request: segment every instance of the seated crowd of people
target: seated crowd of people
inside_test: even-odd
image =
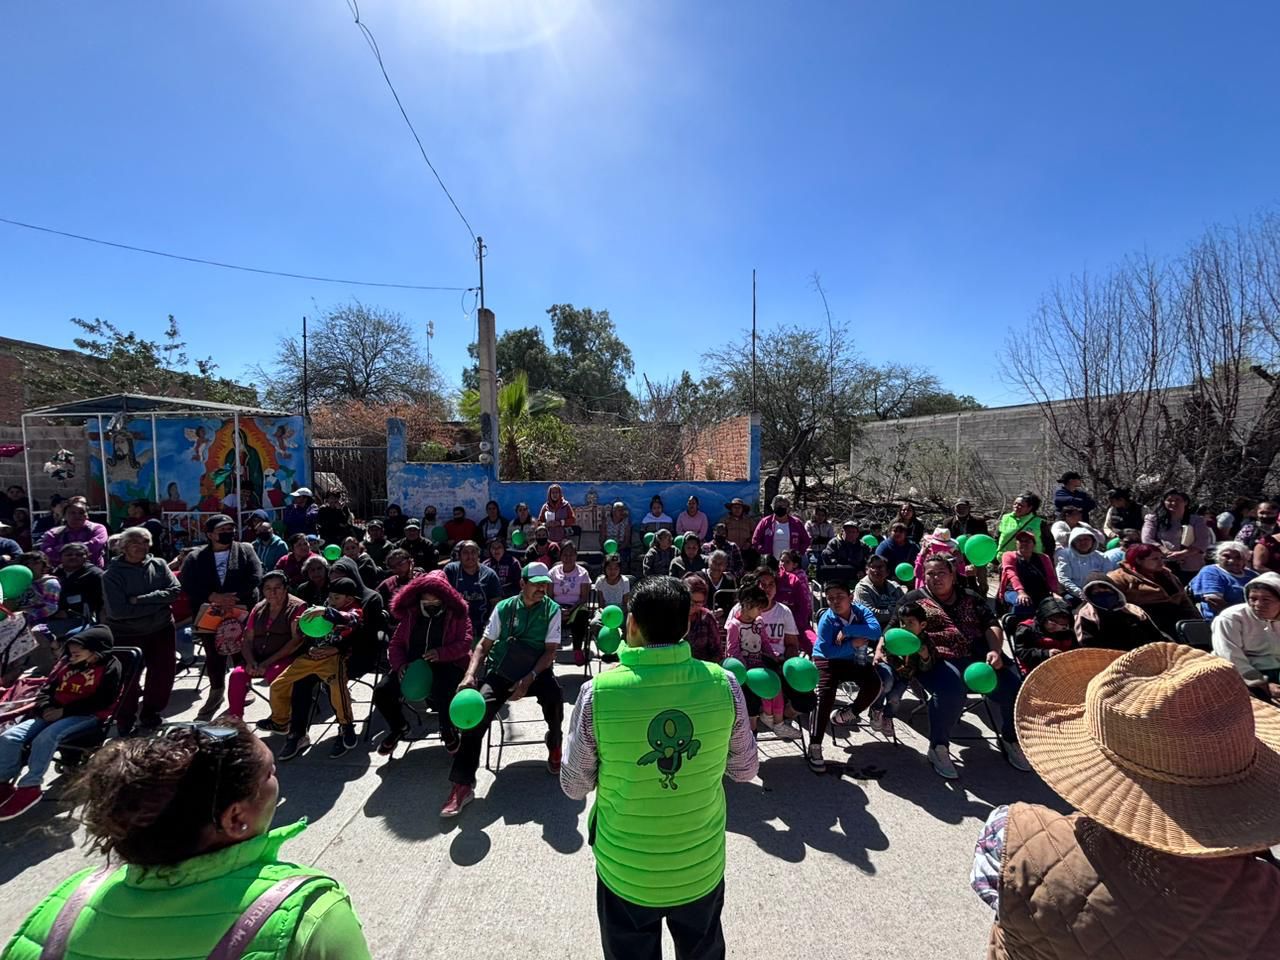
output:
[[[824,743],[832,729],[866,724],[876,734],[894,738],[902,697],[909,691],[926,706],[929,763],[941,778],[958,778],[949,742],[970,701],[969,667],[984,663],[995,677],[985,693],[1003,754],[1014,768],[1028,770],[1012,719],[1022,676],[1052,656],[1080,646],[1128,650],[1155,640],[1182,640],[1186,622],[1206,624],[1213,650],[1233,663],[1258,698],[1280,698],[1280,539],[1276,501],[1242,502],[1214,517],[1171,489],[1146,511],[1124,490],[1110,490],[1104,511],[1068,472],[1046,517],[1036,493],[1022,492],[1002,516],[983,517],[963,498],[934,523],[904,502],[887,524],[855,516],[834,525],[821,505],[803,520],[780,495],[761,518],[737,498],[714,523],[692,496],[673,520],[657,496],[637,524],[620,501],[606,508],[595,535],[612,550],[582,550],[578,515],[554,483],[537,512],[520,503],[510,518],[491,500],[477,519],[455,506],[445,521],[433,504],[418,518],[391,504],[383,517],[358,522],[337,491],[317,499],[307,487],[295,490],[275,526],[267,512],[206,517],[203,543],[172,552],[146,503],[131,505],[128,526],[112,537],[79,496],[59,503],[59,523],[17,542],[15,488],[0,531],[0,564],[29,567],[31,580],[20,596],[0,597],[0,820],[19,815],[40,799],[40,783],[61,739],[111,718],[120,737],[161,726],[178,671],[197,662],[177,655],[179,631],[200,647],[207,692],[196,718],[243,717],[257,679],[270,709],[257,729],[285,737],[275,758],[285,762],[304,753],[323,692],[337,722],[329,756],[338,757],[359,745],[350,684],[363,681],[387,730],[376,750],[391,756],[408,733],[407,685],[438,714],[442,743],[453,758],[443,816],[456,816],[470,800],[488,726],[505,703],[532,693],[543,711],[548,770],[560,770],[563,699],[552,667],[563,642],[579,667],[589,663],[605,606],[624,611],[636,579],[669,576],[682,582],[693,600],[685,639],[699,660],[770,669],[782,682],[771,698],[743,687],[753,730],[787,740],[809,739],[805,756],[815,773],[825,770]],[[482,723],[462,731],[448,719],[454,695],[470,687],[486,704]],[[106,655],[113,646],[141,650],[141,669],[124,683]],[[817,666],[816,688],[796,689],[782,665],[800,655]],[[994,558],[978,565],[965,556],[964,537],[995,540]],[[885,646],[891,628],[915,635],[919,650],[899,656]],[[422,660],[430,668],[426,687],[406,679]],[[852,700],[836,703],[846,683]]]

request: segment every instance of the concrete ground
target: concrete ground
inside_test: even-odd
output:
[[[991,914],[967,886],[974,840],[991,806],[1020,799],[1062,805],[1035,775],[1012,770],[989,741],[954,743],[963,777],[953,784],[937,778],[924,759],[923,716],[912,731],[899,721],[901,742],[895,745],[859,732],[826,747],[827,760],[883,768],[880,779],[859,780],[836,768],[821,777],[810,772],[797,746],[764,741],[759,778],[748,784],[729,784],[725,929],[731,957],[974,959],[984,955]],[[335,761],[326,758],[333,727],[312,729],[322,737],[309,753],[280,767],[281,800],[276,824],[308,817],[309,829],[284,849],[289,858],[324,869],[347,885],[376,958],[491,957],[509,953],[527,959],[599,956],[593,863],[586,841],[587,804],[568,800],[546,769],[540,715],[535,701],[512,704],[512,720],[538,718],[538,722],[507,729],[532,745],[505,750],[497,776],[481,769],[476,799],[456,821],[442,821],[436,813],[447,794],[448,755],[437,739],[401,746],[390,762],[364,746]],[[89,864],[67,802],[55,799],[64,776],[34,812],[0,826],[0,930],[5,938],[58,880]],[[198,702],[193,675],[179,679],[172,706],[176,720],[191,717]],[[576,698],[582,671],[564,664],[557,667],[568,705]],[[267,714],[264,696],[246,710],[250,721]],[[989,733],[974,722],[957,733]]]

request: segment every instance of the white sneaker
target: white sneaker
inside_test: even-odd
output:
[[[773,730],[775,725],[773,717],[771,715],[761,714],[758,718],[758,724],[769,730]]]
[[[844,707],[832,711],[829,718],[832,725],[855,727],[855,729],[858,725],[858,717],[850,707]]]
[[[928,758],[935,772],[940,776],[949,780],[959,779],[959,775],[950,756],[948,746],[940,745],[929,749]]]
[[[1032,769],[1019,745],[1015,743],[1001,739],[1001,744],[1007,760],[1011,766],[1020,771],[1031,771]]]
[[[807,753],[807,761],[810,769],[817,773],[823,773],[826,769],[821,743],[815,741],[810,743]]]
[[[779,738],[790,741],[802,739],[802,733],[795,725],[787,721],[782,721],[772,725],[772,730]]]

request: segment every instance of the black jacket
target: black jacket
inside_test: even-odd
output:
[[[95,619],[99,617],[103,606],[102,569],[90,563],[87,563],[73,573],[68,573],[60,567],[52,571],[62,586],[59,601],[59,612],[65,612],[74,617],[81,617],[87,619]]]
[[[439,554],[434,545],[426,538],[420,536],[413,540],[406,538],[401,540],[396,546],[408,552],[413,559],[414,566],[429,571],[437,568],[439,561]]]
[[[225,581],[219,582],[212,544],[205,544],[188,555],[182,566],[179,576],[183,591],[189,598],[193,612],[198,611],[200,606],[207,602],[211,594],[219,592],[236,593],[238,605],[250,608],[259,600],[258,588],[263,572],[259,559],[251,544],[237,541],[231,545]]]

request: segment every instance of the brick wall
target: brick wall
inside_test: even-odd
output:
[[[691,480],[708,480],[731,481],[745,480],[750,476],[751,416],[745,415],[704,427],[684,426],[682,439],[685,451],[684,464],[684,476]]]
[[[88,485],[85,472],[88,468],[88,449],[84,424],[78,423],[72,426],[56,426],[44,424],[29,425],[27,433],[28,448],[26,454],[30,459],[31,480],[30,489],[46,510],[51,494],[58,493],[67,496],[88,494]],[[73,479],[63,482],[56,481],[44,474],[43,465],[59,449],[67,449],[74,453],[76,473]],[[16,483],[27,488],[23,454],[14,457],[0,458],[0,488]],[[0,426],[0,444],[22,443],[22,432],[20,427]]]

